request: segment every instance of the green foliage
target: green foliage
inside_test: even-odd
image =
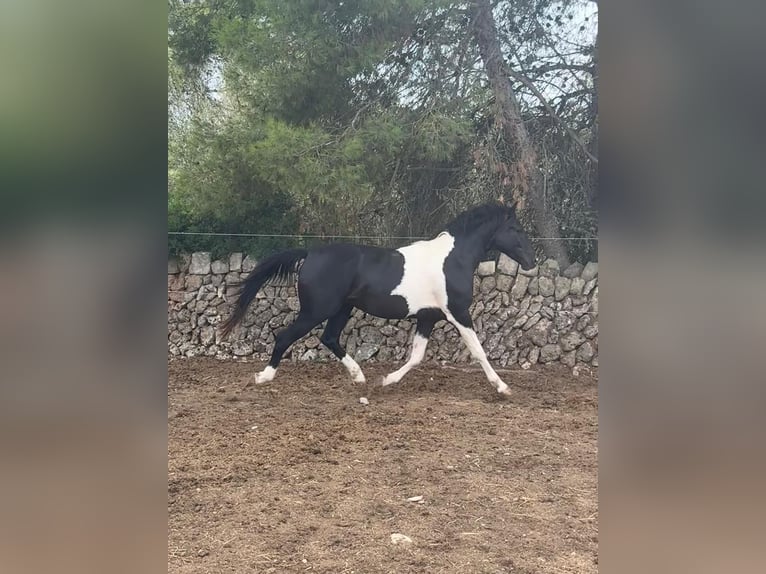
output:
[[[341,2],[326,0],[221,0],[195,1],[169,0],[169,230],[177,231],[279,234],[374,235],[430,235],[458,211],[508,192],[494,164],[476,158],[508,158],[492,126],[492,103],[483,75],[477,72],[478,53],[467,24],[465,4],[442,0],[366,0]],[[523,87],[518,94],[532,136],[541,150],[556,216],[566,237],[596,234],[596,215],[587,209],[587,198],[596,182],[586,160],[560,125],[546,120],[547,112]],[[554,33],[534,24],[552,15],[572,13],[579,0],[551,1],[512,0],[498,3],[499,33],[506,49],[526,62],[521,69],[548,93],[555,77],[536,66],[563,66],[547,42],[557,41]],[[586,83],[550,98],[562,120],[575,127],[585,140],[595,137],[592,83],[583,70],[592,53],[573,62]],[[296,244],[295,240],[187,235],[169,237],[170,251],[205,249],[219,252],[243,250],[258,254]],[[591,257],[595,251],[572,241],[572,256],[577,259]]]

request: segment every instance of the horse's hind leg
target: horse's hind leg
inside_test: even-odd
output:
[[[427,309],[417,313],[417,321],[416,332],[413,339],[411,354],[409,360],[401,368],[385,377],[382,384],[384,386],[399,382],[407,372],[419,364],[424,358],[428,340],[435,325],[438,321],[445,318],[441,311]]]
[[[256,384],[264,383],[273,380],[282,357],[289,347],[296,341],[304,336],[323,320],[324,318],[317,319],[309,313],[301,311],[294,322],[277,334],[275,338],[275,344],[272,355],[267,367],[255,376],[255,380]]]
[[[338,357],[347,369],[355,382],[364,383],[365,378],[359,365],[349,356],[341,345],[339,340],[342,332],[350,317],[353,307],[352,305],[347,304],[336,314],[328,319],[326,326],[321,337],[321,342]]]

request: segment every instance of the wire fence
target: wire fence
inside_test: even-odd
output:
[[[313,234],[268,234],[246,233],[211,232],[168,231],[168,235],[189,236],[235,237],[262,238],[280,238],[303,239],[355,239],[378,240],[424,240],[431,238],[428,236],[381,236],[359,235],[335,235]],[[531,240],[553,240],[576,241],[598,241],[598,237],[530,237]]]
[[[214,257],[222,257],[231,252],[243,252],[259,258],[279,250],[291,248],[300,248],[309,249],[336,243],[349,243],[362,244],[391,249],[397,249],[418,241],[430,239],[434,236],[396,235],[335,234],[307,233],[259,233],[181,230],[170,230],[168,234],[168,249],[172,256],[198,251],[210,252]],[[538,256],[542,257],[546,251],[546,241],[559,240],[563,242],[572,260],[583,262],[597,260],[598,244],[598,237],[538,237],[532,236],[530,240]]]

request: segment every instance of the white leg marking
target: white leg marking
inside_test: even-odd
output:
[[[350,357],[350,355],[346,354],[341,361],[348,371],[351,376],[355,382],[360,383],[365,383],[366,381],[365,377],[360,367],[353,358]]]
[[[406,364],[396,371],[386,376],[383,381],[382,385],[385,386],[399,382],[406,373],[421,362],[425,355],[428,339],[416,332],[413,341],[411,353],[410,357]]]
[[[508,386],[501,379],[492,367],[488,360],[479,340],[474,330],[464,326],[457,321],[451,314],[447,314],[448,319],[458,330],[467,347],[473,356],[478,360],[490,383],[496,388],[497,392],[506,395],[511,394]]]
[[[255,380],[256,384],[260,384],[272,381],[274,378],[276,373],[276,369],[268,365],[266,368],[255,376]]]

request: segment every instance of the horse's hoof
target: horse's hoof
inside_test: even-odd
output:
[[[497,390],[498,394],[502,395],[507,397],[512,395],[510,388],[506,385],[502,387],[499,387]]]
[[[259,373],[255,374],[255,384],[260,385],[272,381],[274,378],[276,371],[273,367],[267,366],[264,370]]]

